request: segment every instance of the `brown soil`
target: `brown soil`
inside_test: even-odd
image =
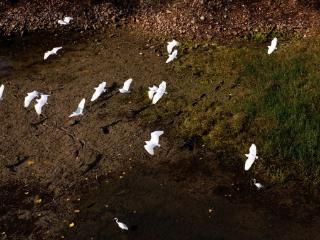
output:
[[[315,1],[287,0],[269,1],[256,0],[252,1],[242,0],[225,1],[221,0],[174,0],[150,1],[146,0],[108,1],[65,1],[61,0],[43,1],[29,1],[25,0],[15,1],[6,0],[0,4],[0,33],[5,36],[37,31],[68,31],[72,29],[82,30],[93,29],[102,29],[112,26],[128,25],[136,30],[163,36],[186,38],[201,40],[212,39],[225,41],[242,38],[257,40],[264,40],[271,35],[275,35],[283,37],[294,36],[310,36],[318,33],[320,23],[319,12],[319,3]],[[73,16],[75,20],[68,26],[61,27],[56,21],[66,15]]]
[[[111,33],[61,36],[57,35],[39,35],[19,41],[2,42],[7,47],[0,50],[1,60],[0,64],[1,82],[5,84],[5,97],[0,106],[0,134],[1,138],[0,153],[0,227],[1,239],[57,239],[62,236],[66,239],[270,239],[316,239],[318,235],[319,220],[316,212],[307,212],[310,202],[300,209],[289,208],[300,198],[277,201],[277,186],[269,186],[263,191],[258,191],[251,185],[251,175],[243,173],[243,163],[239,161],[237,171],[226,169],[217,155],[206,151],[205,147],[193,139],[183,140],[177,133],[176,128],[184,118],[183,107],[201,100],[203,95],[212,99],[211,89],[196,87],[194,76],[186,74],[183,78],[175,74],[171,66],[164,64],[164,42],[156,42],[121,31]],[[49,104],[44,107],[44,114],[39,118],[32,107],[23,109],[23,100],[26,93],[33,90],[50,94]],[[150,138],[150,131],[163,129],[165,133],[161,140],[161,148],[157,149],[155,157],[151,157],[143,150],[143,142]],[[146,95],[146,87],[167,81],[169,93],[153,107]],[[89,102],[94,87],[104,80],[108,82],[108,92],[95,102]],[[79,119],[71,120],[67,118],[84,96],[87,100],[85,115]],[[128,95],[118,94],[117,89],[129,76],[134,79],[132,93]],[[59,54],[44,62],[42,58],[44,52],[59,44],[65,47]],[[129,232],[120,232],[112,218],[117,217],[130,226]],[[73,222],[75,227],[68,227]]]

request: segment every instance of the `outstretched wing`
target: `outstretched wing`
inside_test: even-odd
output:
[[[61,47],[56,47],[52,49],[52,53],[57,54],[57,52],[61,49],[63,48]]]
[[[255,158],[257,151],[257,149],[255,144],[252,144],[250,147],[249,151],[249,155],[253,155]]]
[[[154,96],[152,102],[152,104],[156,104],[161,98],[163,96],[164,92],[157,91]]]
[[[159,137],[165,132],[163,131],[155,131],[151,133],[151,138],[150,142],[154,143],[156,145],[160,144],[159,143]]]
[[[27,108],[30,104],[34,98],[35,98],[40,94],[36,91],[34,91],[26,94],[28,95],[25,97],[24,103],[24,107]]]
[[[39,116],[41,114],[42,106],[40,103],[41,102],[37,102],[34,106],[36,112]]]
[[[156,90],[156,94],[154,95],[152,103],[155,104],[159,101],[164,94],[165,92],[166,94],[166,82],[164,81],[158,86],[160,87]]]
[[[155,146],[151,144],[146,143],[148,144],[144,145],[145,150],[151,155],[154,155],[154,148]]]
[[[78,108],[82,109],[83,111],[85,104],[85,98],[83,98],[80,102],[78,106]]]
[[[51,51],[46,51],[48,52],[45,52],[44,56],[44,60],[45,60],[52,54]]]
[[[73,18],[71,17],[67,17],[69,16],[63,18],[65,19],[63,21],[67,24],[69,24],[72,19],[73,21]]]
[[[255,157],[253,155],[249,155],[249,156],[245,163],[245,170],[248,171],[251,167],[255,160]]]
[[[271,43],[271,47],[272,49],[276,49],[277,43],[277,38],[274,38]]]
[[[2,84],[0,88],[0,100],[4,99],[3,98],[4,86],[3,84]]]
[[[63,25],[67,25],[67,23],[62,20],[58,20],[58,24]]]
[[[161,84],[160,84],[158,89],[157,90],[157,91],[165,93],[166,91],[166,82],[164,81],[162,81]]]
[[[127,91],[129,91],[130,86],[133,80],[131,77],[130,79],[129,79],[124,82],[123,89]]]

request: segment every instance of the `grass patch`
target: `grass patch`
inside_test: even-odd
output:
[[[252,130],[260,134],[263,145],[261,146],[264,156],[270,159],[274,159],[274,163],[278,165],[291,166],[300,170],[299,173],[300,177],[307,178],[315,182],[319,182],[319,177],[317,174],[320,170],[320,150],[319,146],[320,136],[319,126],[320,120],[320,82],[319,67],[320,47],[318,41],[309,41],[306,43],[293,43],[282,48],[273,55],[269,56],[265,54],[250,54],[244,61],[244,67],[239,81],[251,90],[249,99],[244,101],[243,108],[251,123]]]
[[[258,147],[259,163],[251,170],[267,181],[274,183],[284,183],[290,179],[299,179],[316,184],[320,183],[320,118],[320,40],[315,39],[303,40],[294,40],[284,45],[280,38],[278,50],[271,55],[266,54],[268,41],[261,46],[227,47],[222,47],[215,45],[203,48],[202,46],[185,48],[183,55],[175,65],[175,71],[185,75],[190,74],[197,81],[192,92],[199,92],[199,96],[206,89],[216,89],[217,84],[220,80],[224,80],[224,85],[218,91],[210,90],[205,98],[195,106],[190,103],[186,103],[183,118],[177,128],[182,136],[201,136],[208,147],[217,152],[220,157],[231,163],[240,164],[246,160],[243,154],[247,151],[251,143],[255,142]],[[232,91],[232,97],[229,101],[225,95]]]

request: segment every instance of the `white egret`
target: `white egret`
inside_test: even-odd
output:
[[[177,58],[178,51],[176,50],[178,49],[175,50],[171,53],[166,61],[166,63],[168,63],[172,61]]]
[[[249,154],[245,154],[245,155],[247,158],[246,162],[245,163],[245,170],[248,171],[251,167],[255,160],[258,159],[258,156],[256,156],[257,152],[256,145],[254,144],[252,144],[249,150]]]
[[[27,95],[24,100],[24,107],[27,108],[30,104],[34,98],[38,97],[40,94],[38,91],[33,91],[29,93],[27,93]]]
[[[274,51],[277,49],[277,38],[275,38],[271,41],[271,45],[269,46],[268,47],[268,53],[269,55]]]
[[[85,98],[83,98],[80,102],[75,112],[74,112],[69,116],[70,118],[73,117],[81,115],[83,115],[83,113],[85,102]]]
[[[73,21],[73,18],[71,17],[64,17],[64,19],[62,20],[58,20],[58,23],[61,25],[68,25],[69,24],[72,19]]]
[[[0,87],[0,101],[3,100],[4,84],[3,86],[3,83]]]
[[[150,100],[152,100],[154,95],[158,89],[158,87],[154,85],[151,87],[149,87],[148,96]]]
[[[119,227],[120,229],[124,230],[128,230],[128,229],[127,225],[123,223],[118,221],[118,218],[114,218],[114,219]]]
[[[131,77],[130,79],[126,80],[124,83],[123,87],[120,89],[119,90],[120,93],[128,93],[130,92],[129,89],[132,82],[133,81]]]
[[[156,147],[160,147],[159,141],[159,137],[165,132],[163,131],[155,131],[151,133],[151,139],[149,141],[145,141],[146,144],[144,146],[145,150],[151,155],[154,155],[154,148]]]
[[[100,95],[104,92],[106,92],[106,82],[102,82],[98,87],[94,88],[95,90],[95,91],[91,99],[91,102],[94,101],[99,98]]]
[[[36,112],[39,116],[40,115],[42,111],[42,107],[46,104],[47,104],[48,96],[50,95],[41,95],[40,99],[36,99],[37,102],[34,107],[35,107]]]
[[[44,60],[45,60],[51,55],[56,55],[59,50],[63,48],[61,47],[56,47],[52,49],[53,50],[47,51],[44,55]]]
[[[152,103],[155,104],[159,101],[164,94],[167,94],[166,89],[166,83],[164,80],[159,86],[157,90],[156,91],[155,95],[153,97]]]
[[[177,40],[173,40],[170,42],[168,42],[167,47],[167,51],[169,55],[171,54],[174,48],[174,47],[179,46],[179,42],[175,41]]]
[[[264,186],[260,183],[257,182],[256,179],[252,179],[254,184],[257,188],[258,190],[263,188]]]

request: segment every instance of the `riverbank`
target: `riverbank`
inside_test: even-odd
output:
[[[123,29],[101,33],[88,32],[65,35],[36,35],[3,43],[6,47],[1,49],[1,81],[6,87],[4,100],[0,103],[1,158],[0,193],[3,200],[0,211],[0,230],[2,239],[51,239],[63,236],[67,239],[124,239],[178,239],[190,239],[200,236],[204,239],[210,239],[214,236],[226,239],[247,239],[250,235],[260,239],[273,239],[281,235],[283,239],[317,239],[319,225],[317,188],[306,188],[292,172],[286,175],[281,167],[271,160],[262,136],[254,133],[260,125],[252,125],[252,130],[242,121],[253,117],[238,115],[236,105],[240,105],[254,88],[248,81],[258,74],[254,59],[268,62],[267,67],[276,63],[279,57],[290,65],[291,53],[286,56],[286,47],[282,45],[276,53],[274,60],[264,58],[266,47],[261,45],[227,46],[212,43],[181,42],[179,58],[171,64],[166,64],[166,39],[149,38]],[[90,98],[93,90],[102,81],[107,81],[108,92],[95,103],[87,102],[84,116],[73,121],[67,117],[83,97]],[[25,110],[22,104],[26,93],[35,90],[50,94],[49,104],[44,107],[44,115],[39,119],[32,108]],[[168,85],[168,93],[155,105],[151,105],[146,93],[147,87],[165,80]],[[154,157],[150,157],[143,148],[143,142],[148,139],[151,131],[161,129],[165,132]],[[244,155],[252,141],[257,143],[259,159],[248,173],[243,170]],[[131,95],[120,95],[117,90],[125,79],[134,78]],[[63,51],[44,62],[43,53],[55,46],[63,46]],[[120,232],[112,217],[117,217],[131,227],[128,233]],[[252,178],[256,178],[266,187],[259,192],[252,183]],[[308,66],[315,66],[312,61],[318,58],[316,54]],[[185,226],[192,227],[192,234]],[[255,124],[260,123],[255,119],[251,119]],[[297,54],[306,53],[301,50]]]

